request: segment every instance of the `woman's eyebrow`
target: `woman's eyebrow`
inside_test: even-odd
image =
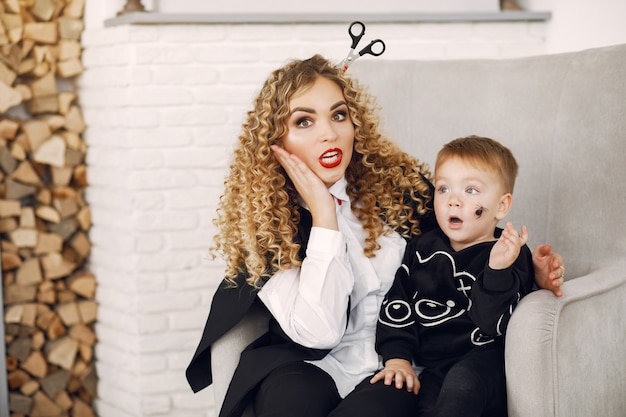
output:
[[[331,106],[330,109],[331,110],[333,110],[343,105],[347,105],[345,101],[343,100],[341,100]]]
[[[291,110],[291,114],[298,112],[303,112],[315,114],[316,113],[315,109],[307,107],[295,107],[295,108]],[[331,111],[343,105],[347,105],[345,101],[341,100],[337,102],[330,106]]]
[[[316,112],[313,108],[303,107],[297,107],[291,110],[291,114],[293,114],[297,112],[303,112],[315,114]]]

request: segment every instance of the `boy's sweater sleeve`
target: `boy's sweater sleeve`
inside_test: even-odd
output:
[[[494,270],[488,267],[488,260],[483,273],[478,276],[471,293],[472,306],[468,313],[470,318],[481,330],[486,335],[495,337],[504,335],[511,316],[520,299],[531,291],[534,280],[534,269],[532,261],[532,254],[527,246],[523,246],[517,260],[511,267],[501,270]]]
[[[383,363],[392,358],[399,358],[412,361],[419,342],[417,328],[411,296],[411,278],[409,272],[412,267],[411,262],[415,257],[415,252],[410,243],[407,247],[402,265],[397,270],[393,284],[383,300],[377,325],[376,338],[376,351],[383,356]]]

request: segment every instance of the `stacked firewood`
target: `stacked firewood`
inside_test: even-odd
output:
[[[91,405],[96,393],[96,378],[93,361],[95,339],[94,324],[96,318],[95,277],[86,270],[86,261],[91,249],[88,233],[91,223],[89,208],[83,198],[86,185],[85,144],[81,136],[85,128],[71,79],[82,72],[80,38],[83,28],[84,0],[0,0],[0,226],[6,356],[9,392],[9,406],[12,416],[94,416]]]

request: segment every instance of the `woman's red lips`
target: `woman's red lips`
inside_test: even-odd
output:
[[[341,164],[343,153],[340,148],[336,148],[327,150],[319,157],[319,161],[322,166],[326,168],[333,168]]]

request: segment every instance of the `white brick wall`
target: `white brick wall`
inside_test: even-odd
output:
[[[87,193],[93,216],[91,267],[98,278],[97,368],[100,380],[97,407],[100,417],[166,416],[171,417],[214,417],[211,388],[193,396],[184,379],[184,371],[200,335],[215,286],[222,277],[222,263],[208,260],[212,231],[211,221],[236,135],[251,100],[270,70],[293,57],[303,58],[318,52],[340,62],[349,46],[346,24],[245,25],[208,24],[204,25],[135,25],[91,29],[83,34],[85,74],[79,79],[79,97],[88,127],[85,137],[89,147],[88,157],[90,186]],[[387,52],[380,59],[413,59],[496,58],[540,54],[545,51],[545,23],[489,23],[367,24],[367,38],[383,38],[387,44]]]

